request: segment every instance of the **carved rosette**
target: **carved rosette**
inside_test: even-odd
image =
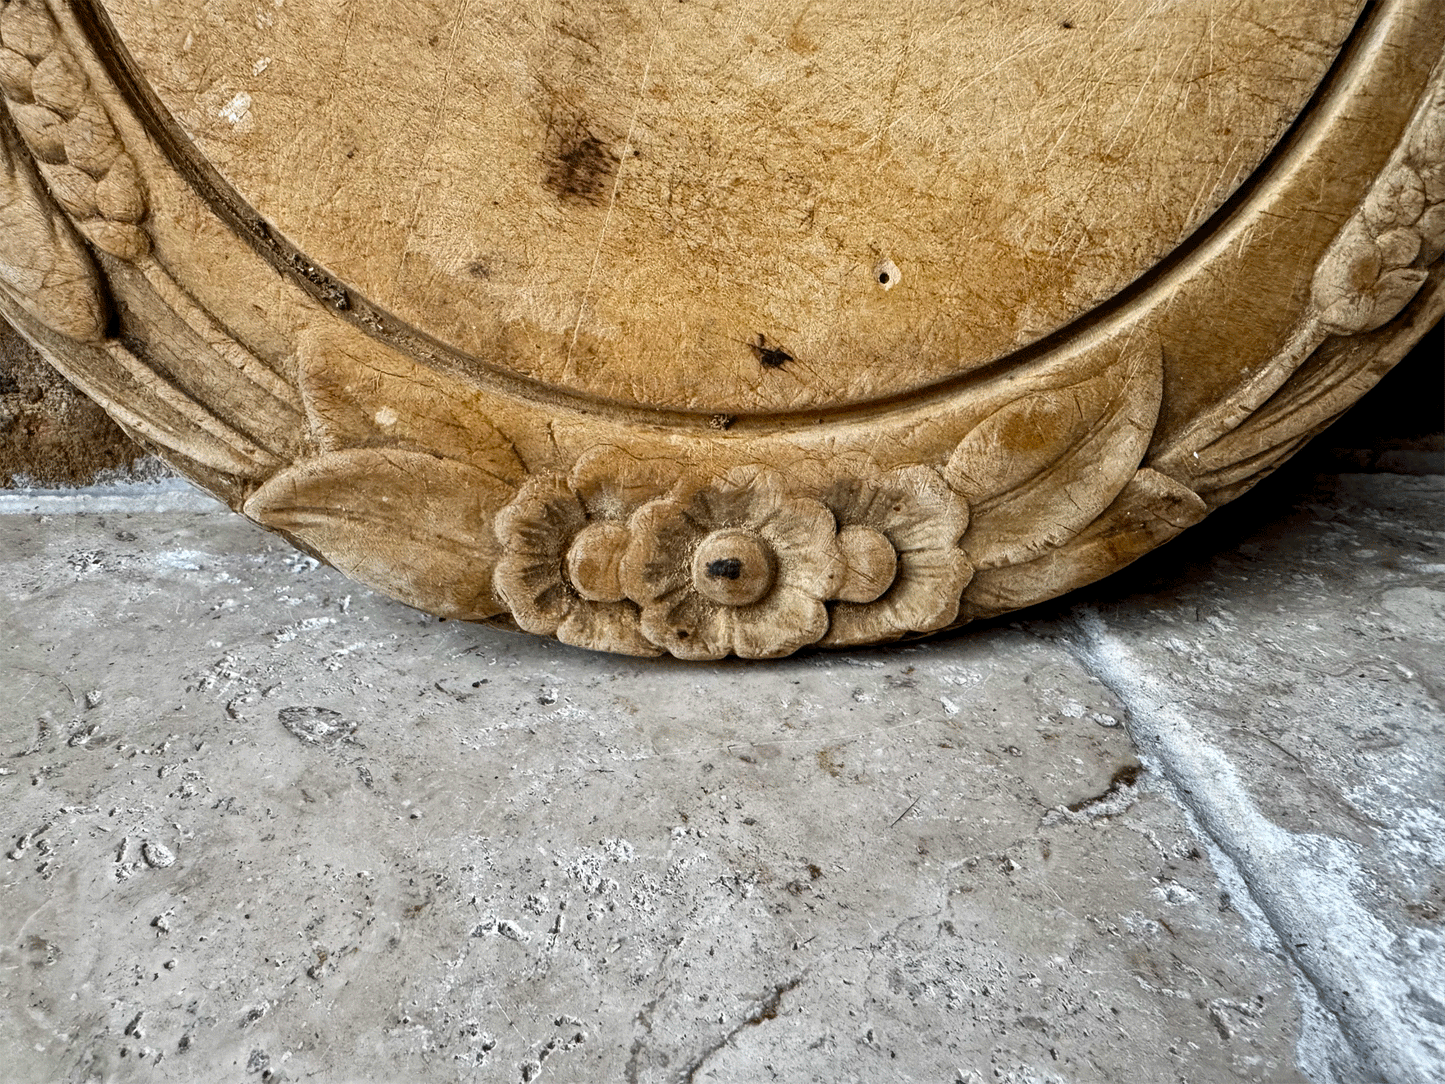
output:
[[[836,540],[836,523],[830,511],[816,500],[790,494],[780,474],[760,468],[742,468],[716,480],[683,480],[665,497],[645,504],[631,519],[631,539],[622,560],[621,575],[626,591],[641,605],[641,624],[646,636],[682,659],[717,659],[731,653],[752,659],[782,656],[821,638],[828,626],[826,602],[843,582],[844,567]]]
[[[668,651],[682,658],[775,657],[816,641],[836,647],[937,630],[954,620],[971,568],[958,543],[968,520],[966,505],[931,468],[861,469],[860,476],[836,483],[820,496],[792,491],[781,474],[756,466],[736,469],[719,478],[673,477],[676,467],[609,451],[584,456],[568,477],[548,474],[528,480],[496,518],[495,533],[504,551],[496,572],[496,585],[520,627],[580,646],[643,655]]]
[[[530,478],[496,518],[495,532],[504,550],[496,571],[496,584],[518,625],[526,631],[547,635],[576,646],[633,655],[660,655],[661,648],[641,634],[639,608],[623,588],[621,567],[631,536],[628,521],[631,512],[660,491],[649,475],[648,466],[623,454],[586,455],[567,477],[551,474]]]

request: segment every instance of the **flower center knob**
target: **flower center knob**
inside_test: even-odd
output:
[[[743,606],[756,602],[765,596],[773,586],[776,574],[776,558],[768,543],[752,531],[734,528],[716,530],[704,538],[696,550],[692,564],[693,587],[703,596],[723,605]]]
[[[601,522],[588,525],[575,536],[566,555],[567,577],[580,596],[588,600],[598,602],[617,602],[626,596],[620,582],[620,563],[629,539],[627,527],[617,523]]]

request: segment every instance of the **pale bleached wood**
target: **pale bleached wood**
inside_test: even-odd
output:
[[[1445,213],[1445,29],[1433,0],[1327,4],[1087,1],[1065,18],[1021,4],[971,11],[922,2],[903,20],[861,3],[627,6],[309,2],[256,13],[238,0],[0,0],[0,311],[137,437],[243,512],[383,592],[448,617],[504,621],[587,648],[645,655],[776,657],[812,643],[841,647],[919,635],[1045,599],[1121,567],[1247,488],[1374,381],[1441,308]]]

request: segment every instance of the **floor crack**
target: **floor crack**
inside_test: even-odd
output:
[[[693,1084],[697,1074],[711,1057],[724,1048],[742,1031],[776,1018],[780,1011],[784,995],[798,987],[806,976],[804,972],[785,982],[775,986],[764,994],[757,1009],[727,1032],[724,1036],[701,1053],[684,1071],[678,1084]]]

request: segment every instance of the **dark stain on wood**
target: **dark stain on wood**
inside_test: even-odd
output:
[[[719,559],[709,562],[706,569],[708,576],[715,578],[725,578],[731,580],[738,580],[742,571],[742,562],[738,557]]]
[[[758,333],[755,341],[748,345],[760,363],[766,368],[780,368],[786,363],[794,360],[793,356],[781,347],[774,345],[770,346],[764,334]]]
[[[605,202],[620,162],[618,157],[605,142],[581,124],[553,131],[554,141],[548,152],[544,180],[546,187],[565,202],[599,205]]]

